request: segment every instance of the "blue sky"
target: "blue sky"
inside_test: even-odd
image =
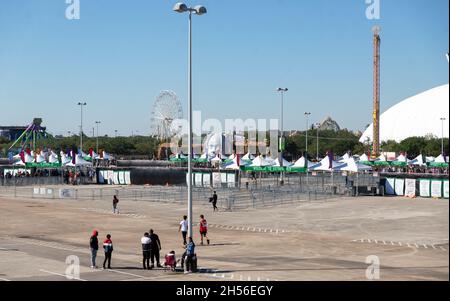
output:
[[[367,20],[365,0],[203,0],[187,4],[204,4],[208,9],[208,15],[194,17],[194,109],[201,110],[204,118],[279,118],[279,96],[274,90],[279,86],[290,88],[285,100],[285,129],[303,129],[305,125],[303,112],[310,111],[313,123],[331,115],[342,127],[360,131],[370,122],[372,101],[372,38],[371,27],[378,24],[382,27],[382,84],[381,91],[383,111],[409,96],[448,82],[448,64],[444,55],[448,50],[449,0],[381,0],[381,20]],[[87,101],[84,121],[86,134],[93,128],[95,119],[102,121],[100,133],[113,135],[116,128],[121,135],[131,135],[132,131],[142,134],[150,134],[150,115],[153,102],[160,90],[173,90],[179,95],[186,116],[187,86],[187,15],[180,15],[170,11],[176,1],[160,0],[80,0],[81,20],[66,20],[66,0],[1,0],[0,6],[0,125],[25,125],[35,117],[42,117],[51,134],[65,134],[77,131],[80,121],[78,101]]]

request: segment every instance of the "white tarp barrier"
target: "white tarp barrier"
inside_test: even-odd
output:
[[[236,185],[235,178],[235,174],[228,174],[227,177],[228,183],[228,187],[235,187]]]
[[[442,198],[442,181],[440,180],[434,180],[432,181],[431,182],[431,197],[434,198]]]
[[[203,174],[203,187],[210,187],[211,185],[211,183],[210,174]]]
[[[118,176],[119,184],[121,185],[125,185],[125,182],[124,171],[120,171],[118,172]]]
[[[405,196],[412,198],[416,197],[416,179],[406,179],[405,182]]]
[[[129,185],[133,184],[131,182],[131,172],[129,171],[125,171],[124,173],[125,185]]]
[[[113,184],[116,185],[120,185],[119,176],[119,172],[114,171],[113,174]]]
[[[222,176],[220,176],[224,174],[219,173],[213,173],[213,187],[221,187],[222,181]]]
[[[386,194],[389,195],[395,195],[395,188],[394,190],[395,184],[395,179],[393,178],[388,178],[387,177],[385,186],[386,190]]]
[[[419,187],[420,185],[420,196],[423,197],[430,197],[430,180],[426,179],[421,179],[420,182]]]
[[[202,174],[200,173],[195,173],[194,176],[195,183],[194,186],[202,187],[201,186],[203,185]]]
[[[108,170],[108,183],[109,185],[113,185],[114,183],[114,171],[110,170]]]
[[[395,194],[399,196],[404,196],[405,182],[405,180],[403,179],[395,179]]]
[[[104,184],[105,182],[105,171],[101,170],[100,169],[98,176],[98,180],[99,184]]]
[[[449,182],[448,180],[444,180],[443,183],[443,197],[447,199],[449,198]]]
[[[227,183],[227,173],[221,173],[221,182],[223,183]]]
[[[188,185],[189,177],[187,172],[186,175],[186,185]],[[195,174],[192,174],[193,185],[195,185]]]
[[[59,189],[59,198],[73,198],[74,194],[74,190],[72,189]]]

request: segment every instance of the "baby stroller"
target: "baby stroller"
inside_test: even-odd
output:
[[[176,258],[175,253],[176,252],[172,251],[170,253],[165,256],[165,261],[164,265],[166,269],[166,270],[170,268],[170,270],[174,272],[176,269],[177,262]]]

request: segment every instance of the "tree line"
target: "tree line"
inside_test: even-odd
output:
[[[364,153],[369,154],[372,146],[358,142],[361,135],[344,129],[339,131],[328,130],[320,131],[318,134],[316,130],[308,130],[308,159],[315,159],[318,153],[319,158],[323,158],[330,151],[337,155],[342,155],[348,152],[359,155]],[[158,152],[159,146],[162,142],[153,137],[145,136],[121,137],[105,137],[98,138],[99,149],[104,150],[109,153],[118,156],[138,156],[150,158],[154,158]],[[409,158],[415,157],[420,154],[437,157],[441,152],[441,139],[434,137],[411,137],[400,142],[388,141],[382,143],[381,147],[382,151],[401,153],[406,153]],[[50,148],[58,151],[72,149],[77,150],[79,146],[80,140],[79,136],[56,138],[50,135],[46,139],[41,139],[36,142],[36,147],[41,149]],[[295,160],[305,154],[306,150],[306,132],[302,131],[286,137],[285,157],[289,160]],[[85,136],[83,138],[83,150],[86,152],[91,148],[96,151],[97,139]],[[0,137],[0,149],[2,157],[7,157],[8,149],[12,142],[4,137]],[[449,154],[449,138],[444,138],[444,153]]]

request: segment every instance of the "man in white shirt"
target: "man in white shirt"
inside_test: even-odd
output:
[[[183,241],[183,245],[187,245],[187,242],[186,237],[187,239],[188,225],[187,216],[184,216],[182,221],[181,221],[179,225],[179,228],[178,232],[182,232]]]
[[[143,268],[144,270],[149,269],[151,269],[150,265],[151,249],[151,240],[149,236],[149,233],[145,233],[141,240],[143,255]]]

